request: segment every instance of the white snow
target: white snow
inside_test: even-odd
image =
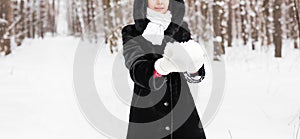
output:
[[[48,37],[45,39],[25,40],[22,46],[15,49],[13,54],[0,57],[0,138],[7,138],[11,139],[28,138],[38,139],[40,138],[51,139],[55,138],[64,139],[102,139],[106,139],[91,126],[80,112],[73,90],[73,60],[75,52],[79,39],[71,37]],[[209,126],[205,128],[207,139],[290,139],[295,138],[296,130],[299,124],[300,108],[300,51],[292,49],[292,41],[285,41],[283,49],[283,58],[274,58],[274,48],[259,48],[253,52],[248,46],[235,46],[232,48],[227,48],[225,57],[227,72],[227,83],[225,95],[222,106],[215,119]],[[107,107],[111,108],[111,112],[121,119],[127,120],[129,106],[124,106],[116,96],[105,94],[106,98],[101,98],[105,103]],[[211,85],[210,77],[206,77],[208,78],[200,85],[202,89],[197,105],[199,113],[203,112],[208,99]],[[96,72],[96,82],[100,82],[110,77]],[[96,70],[102,67],[107,67],[108,70],[111,65],[108,61],[105,65],[96,66]],[[112,61],[115,55],[110,55],[106,54],[106,59]],[[103,86],[97,84],[98,89]]]
[[[67,139],[98,138],[103,138],[103,136],[97,132],[89,125],[80,112],[74,96],[72,84],[72,67],[73,57],[78,40],[71,37],[65,37],[63,38],[47,38],[44,40],[39,39],[35,40],[25,40],[23,46],[16,49],[12,55],[0,58],[0,113],[0,138],[14,139],[23,138]]]
[[[4,19],[0,18],[0,24],[7,24],[8,22]]]
[[[263,48],[253,51],[244,45],[226,49],[227,55],[225,56],[227,68],[227,85],[226,92],[223,104],[215,120],[206,130],[209,138],[215,139],[219,138],[228,139],[234,138],[239,139],[249,139],[253,138],[262,139],[274,139],[293,138],[296,134],[295,128],[298,128],[300,113],[300,95],[299,91],[300,87],[300,49],[296,50],[292,48],[291,41],[286,41],[283,50],[283,59],[274,58],[274,48],[272,47],[268,49]]]

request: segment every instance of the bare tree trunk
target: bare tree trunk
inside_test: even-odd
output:
[[[57,29],[56,22],[56,15],[57,17],[56,10],[56,0],[53,0],[52,3],[52,9],[51,7],[52,15],[52,20],[51,27],[52,25],[51,29],[53,29],[51,31],[53,36],[56,32],[56,27]],[[57,4],[59,4],[58,2]]]
[[[202,36],[201,34],[201,36],[204,41],[208,41],[211,37],[210,34],[211,36],[211,32],[209,26],[210,26],[209,19],[209,6],[207,1],[201,1],[201,8],[200,6],[201,11],[201,15],[203,15],[204,19],[202,21],[202,29],[204,33]]]
[[[275,0],[274,9],[274,24],[275,32],[273,34],[274,38],[275,50],[275,57],[282,57],[282,36],[281,38],[282,32],[280,20],[281,16],[281,6],[282,0]]]
[[[220,25],[221,39],[222,37],[221,42],[221,51],[222,49],[221,53],[224,54],[225,54],[225,42],[227,41],[226,34],[227,30],[225,29],[227,29],[227,25],[223,23],[226,23],[227,17],[226,19],[225,13],[226,11],[224,10],[228,7],[225,6],[228,6],[224,4],[222,7],[221,5],[219,10],[220,14]]]
[[[230,0],[228,2],[228,13],[229,11],[228,16],[228,24],[227,22],[228,26],[227,32],[228,34],[228,47],[232,47],[232,15],[233,17],[232,12],[232,4]]]
[[[21,23],[19,27],[20,27],[19,30],[20,28],[20,33],[17,34],[18,40],[19,40],[18,45],[19,46],[20,46],[25,37],[25,33],[24,35],[25,29],[25,4],[24,0],[21,0],[20,6],[20,10],[19,13],[21,17],[21,22],[19,23]]]
[[[44,38],[44,32],[45,34],[44,25],[44,21],[46,17],[45,14],[46,14],[45,11],[46,7],[45,6],[45,2],[44,0],[40,0],[39,11],[39,15],[40,13],[39,18],[40,16],[39,21],[39,33],[40,37]]]
[[[288,4],[292,6],[288,8],[288,16],[287,18],[289,19],[287,25],[288,35],[286,36],[294,41],[294,48],[297,49],[298,47],[298,34],[299,36],[297,29],[298,31],[298,23],[296,15],[296,9],[295,5],[296,6],[293,0],[290,0]]]
[[[258,43],[258,27],[259,25],[257,21],[258,19],[258,14],[255,8],[255,6],[258,6],[257,0],[251,0],[251,4],[250,6],[253,14],[249,15],[251,16],[251,30],[252,46],[252,50],[255,50],[255,45],[257,41]]]
[[[32,31],[31,33],[32,29],[32,25],[31,27],[32,21],[32,13],[31,15],[32,11],[31,3],[32,5],[32,0],[27,0],[27,6],[26,4],[27,9],[26,7],[27,11],[26,9],[27,13],[27,31],[28,29],[27,33],[27,37],[32,38]]]
[[[264,11],[265,17],[265,29],[267,40],[267,45],[270,45],[272,42],[271,41],[269,29],[269,23],[270,25],[269,18],[270,14],[269,9],[269,0],[265,0],[263,4]]]
[[[214,60],[221,60],[217,57],[221,56],[222,52],[221,41],[222,43],[221,31],[220,27],[221,23],[220,24],[221,19],[219,10],[222,8],[217,4],[215,3],[219,3],[219,0],[214,0],[213,11],[213,21],[214,37]]]
[[[235,15],[234,16],[235,20],[234,18],[235,23],[234,21],[235,29],[235,37],[236,39],[240,39],[241,34],[239,33],[241,33],[240,28],[240,22],[241,24],[240,19],[240,7],[238,2],[235,2],[234,9],[234,13]]]
[[[86,5],[86,12],[87,18],[86,16],[87,20],[87,24],[86,22],[87,28],[90,32],[91,30],[91,25],[90,27],[91,19],[91,10],[90,12],[91,8],[90,6],[92,6],[90,4],[91,0],[87,0],[85,1]]]
[[[247,39],[246,24],[247,24],[246,21],[247,23],[246,16],[246,10],[245,6],[246,8],[246,3],[245,1],[241,1],[240,4],[240,8],[241,24],[241,33],[243,41],[243,44],[246,45],[247,43]]]
[[[11,9],[10,7],[11,1],[3,1],[1,2],[0,3],[0,19],[4,20],[4,22],[0,24],[0,52],[2,52],[2,51],[7,55],[11,53],[10,37],[8,32],[7,31],[8,26],[11,24]]]
[[[32,13],[32,26],[31,24],[32,32],[32,38],[35,38],[36,32],[36,27],[37,29],[36,24],[37,20],[38,22],[37,15],[37,10],[35,6],[36,4],[36,0],[33,0],[32,7],[33,12]]]
[[[299,40],[298,38],[299,42],[299,47],[300,45],[300,22],[299,11],[300,13],[299,8],[299,4],[300,6],[299,0],[297,4],[296,0],[294,0],[294,9],[296,18],[298,25],[298,33],[299,35],[298,36]],[[295,44],[297,44],[296,41]]]

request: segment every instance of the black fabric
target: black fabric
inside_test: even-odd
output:
[[[162,45],[154,45],[150,42],[141,36],[142,32],[149,21],[148,19],[135,20],[135,24],[125,26],[122,30],[123,50],[123,54],[126,66],[129,71],[131,79],[134,83],[134,88],[130,111],[129,120],[128,130],[126,139],[156,139],[155,135],[165,132],[169,134],[162,139],[206,139],[202,126],[195,104],[188,85],[182,73],[173,72],[158,78],[154,78],[154,64],[156,60],[162,57],[163,51],[167,43],[176,41],[180,42],[184,42],[191,39],[191,35],[188,28],[188,25],[185,21],[173,28],[171,24],[165,32],[166,35],[163,41]],[[133,123],[146,123],[155,121],[161,119],[171,112],[176,105],[180,97],[183,97],[183,102],[184,108],[190,108],[192,111],[187,120],[175,131],[171,131],[165,130],[165,126],[172,123],[171,119],[166,123],[162,123],[154,128],[157,130],[149,131],[142,131],[142,129],[136,127]],[[149,96],[150,95],[159,96],[159,94],[164,94],[160,100],[155,104],[157,97],[150,98],[144,103],[145,99],[141,99],[141,97]],[[135,0],[135,6],[143,7],[146,0]],[[153,104],[153,106],[143,108],[135,106],[141,104]],[[205,74],[204,67],[198,70],[198,75]],[[145,10],[142,8],[137,8],[134,12],[143,11]],[[172,115],[175,122],[178,115]],[[182,109],[183,114],[186,109]],[[169,105],[165,105],[166,101]],[[145,133],[152,133],[150,134],[143,134]],[[182,0],[179,1],[183,3]]]

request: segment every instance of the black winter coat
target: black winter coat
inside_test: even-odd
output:
[[[136,30],[135,25],[127,25],[122,29],[123,49],[123,55],[125,59],[125,64],[130,73],[130,76],[134,83],[134,91],[131,104],[128,129],[127,135],[127,139],[175,139],[206,139],[205,135],[195,104],[185,77],[183,73],[173,72],[158,78],[154,78],[154,64],[157,59],[162,57],[163,51],[167,42],[172,40],[165,38],[162,45],[154,45],[140,35],[142,34]],[[178,31],[173,37],[176,41],[181,42],[188,41],[191,37],[189,32],[187,23],[183,22]],[[198,72],[198,76],[205,76],[204,64]],[[179,119],[185,116],[187,116],[184,121]],[[175,111],[176,106],[180,104],[180,106]],[[152,125],[148,123],[153,123]]]
[[[172,21],[164,33],[166,35],[161,45],[154,45],[143,37],[141,36],[148,23],[150,22],[146,17],[147,0],[134,0],[134,18],[135,24],[125,26],[122,30],[123,48],[123,54],[126,66],[129,71],[131,79],[134,83],[134,88],[130,110],[128,130],[127,135],[127,139],[206,139],[202,126],[190,89],[187,83],[187,76],[182,73],[172,72],[159,78],[154,78],[154,64],[157,59],[161,58],[165,47],[168,42],[175,42],[173,41],[184,42],[190,40],[191,36],[187,23],[183,22],[183,19],[185,8],[183,0],[170,0],[169,9],[172,15]],[[204,64],[194,76],[198,77],[202,77],[200,81],[204,78],[205,74]]]

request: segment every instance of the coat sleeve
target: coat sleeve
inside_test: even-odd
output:
[[[184,75],[186,80],[190,83],[199,83],[203,81],[205,77],[205,72],[204,63],[203,66],[195,73],[189,73],[185,72]]]
[[[166,76],[158,77],[154,77],[155,73],[154,64],[156,60],[163,56],[158,54],[146,53],[148,45],[148,44],[141,35],[136,37],[133,35],[135,30],[133,29],[132,25],[126,25],[122,30],[123,50],[123,54],[125,61],[125,65],[128,70],[129,70],[130,76],[134,83],[141,87],[151,91],[157,90],[159,89],[165,84],[166,80]]]

